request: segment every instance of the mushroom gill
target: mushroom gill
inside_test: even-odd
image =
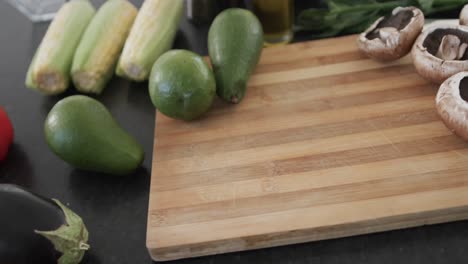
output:
[[[462,43],[460,38],[458,36],[449,34],[449,35],[444,36],[441,41],[441,43],[438,50],[436,54],[436,56],[443,60],[460,60],[464,55],[468,46],[468,44],[466,43]]]

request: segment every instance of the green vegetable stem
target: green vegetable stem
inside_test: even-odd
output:
[[[298,30],[311,31],[314,37],[321,38],[335,36],[339,34],[349,34],[361,32],[365,30],[376,20],[380,17],[389,14],[395,8],[399,6],[415,6],[420,8],[426,16],[441,12],[455,10],[468,3],[468,0],[396,0],[392,1],[378,0],[326,0],[327,8],[313,8],[302,11],[298,18]]]

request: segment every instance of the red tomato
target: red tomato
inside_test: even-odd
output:
[[[13,128],[10,120],[8,116],[4,110],[0,106],[0,161],[4,160],[13,141]]]

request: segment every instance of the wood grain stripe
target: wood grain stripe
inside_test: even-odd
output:
[[[253,148],[243,150],[227,152],[222,152],[211,155],[198,156],[158,162],[158,168],[154,168],[159,174],[158,179],[162,179],[165,177],[172,177],[172,175],[227,167],[242,166],[272,160],[280,153],[283,159],[290,158],[296,158],[308,155],[322,154],[359,148],[366,148],[377,147],[381,145],[398,143],[402,142],[448,135],[453,134],[442,123],[436,122],[384,130],[339,136],[330,138],[322,138],[314,140],[288,143],[286,148],[283,144],[276,144],[272,146]]]
[[[468,163],[468,149],[463,149],[458,152],[455,151],[388,160],[328,169],[289,174],[236,181],[225,183],[165,191],[160,191],[156,197],[152,197],[154,206],[153,209],[157,210],[171,208],[195,206],[201,204],[262,196],[269,194],[275,194],[298,191],[306,189],[315,189],[344,184],[356,183],[371,180],[390,178],[398,175],[410,177],[415,174],[426,173],[433,171],[439,171],[449,169],[463,168]],[[351,170],[353,174],[349,173]]]
[[[434,96],[425,96],[411,99],[387,102],[369,105],[352,107],[312,113],[305,112],[295,113],[291,115],[284,114],[280,116],[265,115],[262,119],[256,120],[249,122],[244,122],[241,116],[235,116],[221,120],[213,124],[208,119],[198,126],[200,127],[211,126],[211,130],[195,129],[197,125],[193,123],[194,129],[178,133],[167,134],[156,131],[156,139],[158,146],[164,146],[176,144],[190,144],[210,140],[225,138],[230,138],[243,135],[247,135],[279,130],[304,127],[356,120],[369,118],[392,114],[412,112],[434,108]],[[233,122],[237,125],[232,126]]]
[[[458,150],[468,147],[468,144],[455,136],[451,135],[426,139],[421,139],[410,142],[406,142],[383,145],[376,147],[363,148],[329,153],[325,155],[321,154],[305,156],[297,159],[299,163],[295,164],[295,159],[280,161],[258,163],[247,166],[230,167],[176,175],[161,178],[159,168],[155,167],[154,169],[158,174],[151,183],[151,189],[153,192],[160,191],[166,191],[184,188],[226,183],[237,181],[267,177],[272,177],[280,175],[306,172],[337,167],[343,167],[374,162],[414,156]]]
[[[158,146],[158,151],[153,159],[156,161],[162,161],[196,156],[200,153],[207,155],[224,152],[268,146],[278,144],[284,144],[299,141],[311,140],[321,138],[325,138],[365,132],[369,132],[382,129],[396,128],[411,125],[421,124],[440,120],[435,108],[411,113],[403,113],[373,118],[328,124],[308,127],[295,128],[249,135],[233,137],[229,140],[219,139],[212,140],[191,144],[178,144],[166,146]]]
[[[326,55],[330,57],[335,57],[340,54],[345,53],[352,51],[356,52],[356,45],[339,45],[335,42],[327,40],[319,40],[321,41],[308,42],[296,43],[292,45],[285,47],[277,46],[279,47],[273,47],[263,50],[263,55],[260,60],[259,66],[266,65],[282,63],[292,62],[306,58],[312,59],[318,56]],[[344,40],[349,38],[351,40],[349,37],[343,37]]]
[[[411,177],[401,176],[385,179],[372,180],[356,183],[290,192],[286,193],[265,195],[260,197],[248,198],[217,202],[188,207],[176,208],[171,208],[160,210],[151,210],[150,213],[157,216],[160,222],[152,222],[152,226],[159,226],[178,225],[240,217],[254,214],[258,215],[287,210],[301,208],[308,208],[322,205],[343,203],[362,200],[367,200],[391,196],[421,192],[433,191],[441,189],[454,188],[468,185],[468,168],[454,169],[411,175]]]
[[[468,186],[461,185],[456,187],[437,190],[397,195],[365,200],[353,201],[330,205],[315,206],[308,208],[292,209],[281,212],[211,221],[210,223],[197,223],[172,226],[158,227],[158,219],[156,215],[151,213],[148,220],[148,225],[154,227],[151,232],[155,232],[147,242],[148,246],[162,249],[185,244],[184,241],[191,240],[187,247],[195,246],[199,243],[229,240],[233,245],[237,241],[241,241],[241,248],[233,248],[233,250],[252,248],[258,240],[261,244],[265,237],[256,239],[255,235],[270,234],[270,238],[275,236],[294,237],[303,234],[307,241],[330,238],[327,234],[334,229],[342,231],[335,236],[340,237],[348,230],[354,230],[351,226],[357,226],[362,228],[355,234],[374,232],[380,224],[388,224],[393,223],[397,229],[400,222],[410,219],[418,218],[416,225],[432,224],[431,219],[445,215],[450,216],[455,212],[465,212],[466,216],[468,193]],[[254,224],[256,228],[245,228]],[[195,236],[199,233],[205,236]],[[365,232],[361,229],[368,228]],[[382,204],[388,205],[382,208]],[[387,227],[380,230],[388,230]]]
[[[278,61],[272,64],[261,64],[256,68],[255,73],[258,74],[264,73],[281,71],[285,69],[291,70],[292,69],[298,69],[308,67],[319,66],[324,65],[341,63],[353,61],[367,59],[363,54],[357,53],[355,51],[348,47],[349,51],[348,52],[345,48],[342,53],[336,54],[336,50],[328,48],[323,48],[324,53],[318,53],[314,56],[308,56],[299,58],[291,62],[290,58],[284,62]],[[329,55],[334,53],[334,56]]]
[[[224,105],[209,112],[209,116],[216,115],[220,113],[229,112],[235,109],[236,112],[241,112],[252,109],[260,109],[266,106],[289,103],[294,104],[304,103],[309,100],[331,99],[364,93],[383,91],[397,88],[413,86],[413,87],[426,85],[426,89],[429,87],[427,81],[416,74],[412,73],[401,72],[399,78],[384,76],[378,81],[374,79],[366,80],[365,76],[359,80],[354,82],[342,83],[337,82],[333,77],[297,81],[292,83],[296,85],[297,89],[285,89],[284,84],[279,84],[263,86],[258,86],[249,90],[244,102],[238,105]],[[377,70],[364,73],[367,75],[381,75]],[[438,91],[434,89],[434,94]],[[359,76],[363,77],[363,73]]]
[[[296,69],[270,73],[261,73],[252,76],[248,84],[251,87],[261,85],[265,85],[279,83],[283,83],[288,81],[292,81],[308,79],[333,75],[337,75],[373,69],[384,68],[389,66],[410,64],[412,62],[408,56],[398,61],[385,64],[368,59],[356,61],[340,63],[297,69]]]

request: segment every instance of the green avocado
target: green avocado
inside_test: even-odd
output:
[[[248,80],[259,60],[263,45],[263,29],[257,17],[251,12],[244,9],[232,8],[224,11],[217,16],[210,27],[208,38],[208,49],[216,80],[218,96],[227,101],[233,103],[239,103],[244,97]]]
[[[105,106],[96,100],[86,96],[78,95],[74,95],[61,100],[54,106],[47,116],[44,127],[46,142],[55,154],[60,158],[75,167],[80,169],[118,175],[128,174],[140,166],[144,158],[144,153],[142,147],[119,125]]]
[[[162,55],[155,63],[152,69],[149,80],[149,91],[151,99],[154,105],[161,113],[172,118],[188,121],[198,118],[208,110],[212,104],[216,91],[216,83],[212,72],[206,62],[198,55],[192,52],[185,50],[172,50]]]

